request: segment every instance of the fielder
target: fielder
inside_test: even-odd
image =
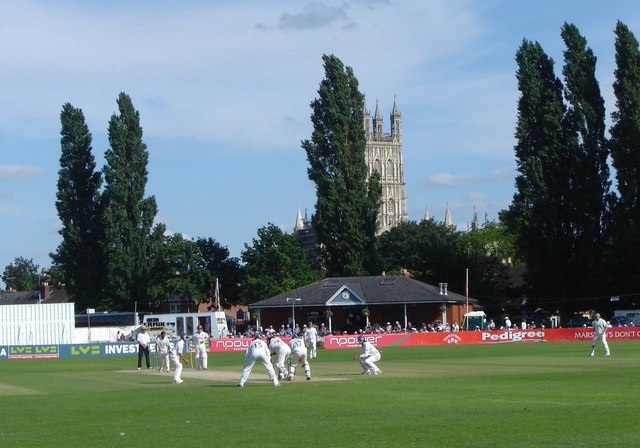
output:
[[[595,351],[595,347],[598,341],[601,341],[603,346],[605,350],[605,356],[610,356],[610,350],[606,338],[606,332],[610,325],[603,319],[601,317],[599,313],[595,313],[594,318],[592,324],[594,331],[594,336],[592,341],[592,345],[590,354],[593,358]]]
[[[192,339],[192,343],[194,347],[196,355],[195,356],[195,365],[198,370],[202,369],[207,370],[208,355],[207,350],[206,342],[209,338],[209,336],[203,329],[202,325],[198,325],[197,332],[193,335]]]
[[[310,367],[307,358],[307,349],[304,340],[304,333],[302,332],[297,335],[288,343],[291,350],[291,353],[289,361],[289,375],[287,378],[288,382],[294,380],[295,376],[295,371],[298,364],[301,364],[304,370],[307,380],[311,379]]]
[[[171,361],[173,362],[174,366],[174,371],[173,384],[180,384],[184,381],[181,378],[181,374],[183,367],[181,362],[182,360],[185,364],[189,364],[189,361],[184,357],[183,353],[187,339],[187,333],[182,333],[180,338],[173,348],[170,352]]]
[[[278,371],[278,377],[281,381],[288,377],[288,372],[285,363],[289,358],[291,353],[290,347],[278,336],[273,329],[268,335],[268,345],[271,353],[276,355],[276,359],[275,366]]]
[[[318,333],[316,328],[314,324],[309,321],[309,325],[305,327],[304,337],[307,347],[309,359],[317,359],[317,343]]]
[[[266,370],[268,375],[274,386],[280,386],[280,384],[274,370],[270,360],[270,353],[266,342],[261,339],[259,333],[256,333],[253,340],[247,349],[245,356],[244,369],[239,381],[238,387],[243,387],[248,378],[255,363],[258,361],[262,362]]]
[[[361,355],[354,355],[353,360],[359,360],[363,370],[362,374],[368,374],[372,373],[375,375],[379,375],[382,371],[374,364],[381,359],[381,354],[371,343],[367,341],[365,337],[361,335],[362,336],[358,336],[357,340],[361,345]]]
[[[167,373],[171,372],[170,371],[170,359],[169,355],[171,347],[169,337],[167,336],[165,331],[162,331],[158,337],[156,341],[156,354],[158,361],[159,367],[159,371],[162,372],[166,366]]]

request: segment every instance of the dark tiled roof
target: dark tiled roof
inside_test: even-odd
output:
[[[8,292],[2,291],[0,294],[0,305],[32,304],[39,304],[40,298],[38,291],[16,292]],[[42,303],[65,303],[69,302],[67,290],[63,288],[53,288],[48,293],[46,297],[42,297]]]
[[[0,305],[6,305],[29,304],[37,304],[39,301],[39,296],[38,291],[22,292],[5,292],[3,291],[0,295]]]
[[[468,300],[471,304],[478,301],[449,291],[447,295],[441,295],[439,287],[431,285],[403,276],[374,276],[372,277],[346,277],[328,278],[258,302],[251,304],[250,308],[278,308],[291,306],[291,302],[287,302],[286,298],[298,298],[302,300],[294,302],[296,307],[315,306],[330,306],[333,300],[335,305],[361,304],[365,306],[371,305],[428,303],[464,303]],[[340,296],[346,290],[350,296],[355,296],[350,303],[340,302]]]
[[[69,298],[67,290],[64,288],[55,288],[51,289],[47,297],[43,299],[43,303],[69,303]]]

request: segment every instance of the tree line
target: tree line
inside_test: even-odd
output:
[[[433,284],[447,282],[450,290],[463,293],[468,285],[471,294],[493,313],[518,305],[552,308],[565,312],[603,306],[603,299],[615,294],[634,300],[639,290],[640,205],[638,201],[640,158],[640,54],[634,34],[620,21],[615,28],[616,66],[614,88],[616,107],[607,137],[605,106],[595,74],[597,59],[575,25],[564,23],[560,34],[566,46],[562,80],[555,74],[553,61],[538,43],[524,39],[516,54],[519,95],[515,153],[518,172],[512,204],[500,213],[500,222],[486,222],[465,233],[433,220],[405,222],[377,237],[377,215],[382,195],[378,172],[369,177],[365,160],[364,98],[353,70],[333,55],[323,55],[325,76],[311,105],[312,135],[300,143],[308,158],[307,175],[316,187],[316,202],[312,222],[317,235],[319,263],[314,263],[296,238],[270,223],[259,229],[251,244],[246,244],[240,260],[229,256],[229,250],[212,238],[185,239],[178,234],[167,235],[164,224],[153,224],[157,209],[154,197],[145,197],[148,152],[142,138],[139,116],[126,93],[117,98],[119,112],[111,117],[108,127],[109,142],[104,169],[96,171],[90,134],[81,110],[65,103],[61,115],[61,155],[56,206],[62,223],[60,247],[52,254],[52,271],[64,282],[78,307],[93,306],[111,309],[130,309],[134,300],[152,307],[174,295],[193,303],[212,299],[215,279],[222,279],[222,296],[228,303],[251,303],[326,277],[410,273],[414,278]],[[524,284],[514,288],[512,265],[504,262],[509,259],[524,270]]]
[[[565,23],[560,32],[565,45],[562,80],[554,73],[554,63],[539,44],[525,39],[516,54],[519,97],[515,152],[517,165],[516,192],[510,207],[499,216],[515,237],[516,254],[526,266],[525,280],[528,294],[540,304],[551,304],[563,311],[569,309],[610,308],[609,296],[617,296],[635,304],[640,294],[640,204],[638,200],[640,157],[640,57],[637,40],[625,24],[618,22],[615,31],[615,79],[613,87],[617,108],[611,115],[612,124],[607,138],[605,106],[596,76],[596,57],[575,25]]]

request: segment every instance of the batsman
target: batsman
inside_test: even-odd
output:
[[[198,370],[207,370],[208,366],[208,358],[207,347],[206,343],[209,339],[209,335],[204,331],[202,325],[198,325],[197,332],[193,335],[192,339],[192,343],[194,347],[196,355],[195,356],[195,365]]]

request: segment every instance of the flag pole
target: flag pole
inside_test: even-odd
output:
[[[216,311],[220,311],[220,306],[219,287],[218,278],[216,278],[215,295],[215,305]]]
[[[466,329],[468,332],[469,326],[469,319],[468,315],[469,311],[469,300],[468,302],[469,294],[469,270],[470,269],[466,268],[465,288],[466,304],[466,313],[467,315],[465,320],[466,322]]]

